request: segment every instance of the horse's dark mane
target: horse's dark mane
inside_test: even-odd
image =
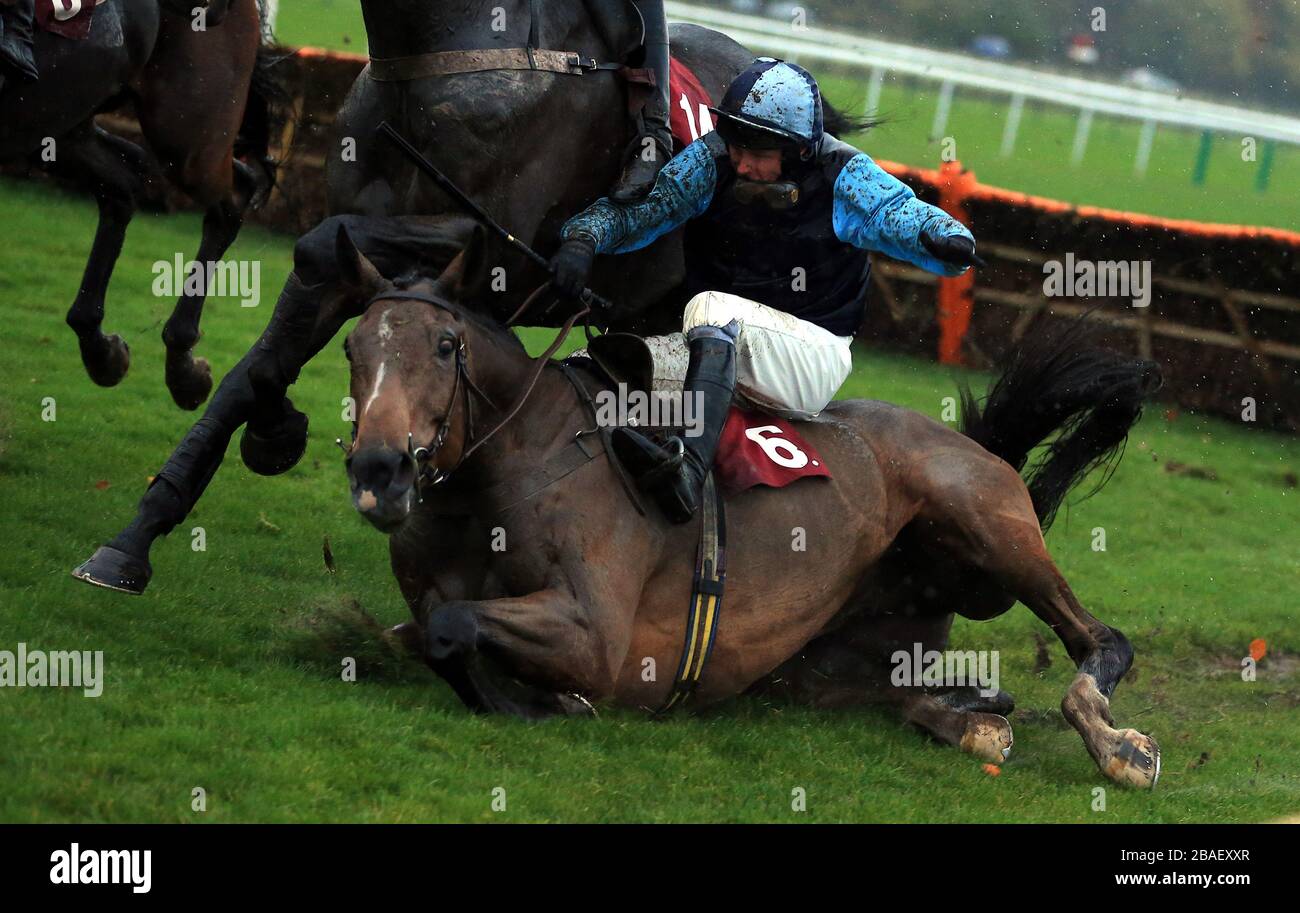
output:
[[[824,130],[839,139],[875,128],[885,122],[884,118],[868,117],[856,117],[847,114],[823,98],[823,124]]]

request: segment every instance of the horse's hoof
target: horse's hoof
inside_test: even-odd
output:
[[[1160,750],[1154,739],[1133,729],[1117,731],[1112,754],[1101,767],[1106,776],[1119,784],[1145,789],[1152,789],[1156,786],[1160,772]]]
[[[308,435],[308,416],[295,409],[291,409],[278,424],[267,433],[260,433],[251,423],[245,427],[240,444],[241,456],[246,467],[259,475],[274,476],[286,472],[299,462],[306,450]]]
[[[478,646],[479,630],[477,620],[471,610],[461,605],[452,604],[439,607],[430,613],[425,632],[425,656],[432,663],[442,663],[466,658],[475,652]]]
[[[1005,762],[1009,757],[1014,740],[1011,726],[1008,720],[999,715],[983,713],[970,713],[967,718],[966,729],[961,739],[960,746],[963,751],[987,762],[998,764]]]
[[[119,384],[128,371],[130,363],[130,347],[120,335],[114,334],[88,343],[83,342],[80,347],[82,360],[88,374],[95,384],[105,387],[111,387]]]
[[[384,633],[384,637],[396,647],[418,658],[423,657],[425,638],[424,632],[420,625],[413,621],[408,621],[387,629]]]
[[[92,585],[132,595],[142,595],[149,582],[152,572],[148,559],[141,559],[109,546],[102,546],[86,561],[71,572],[74,578]]]
[[[1000,690],[994,695],[985,695],[977,688],[970,686],[961,686],[933,695],[937,701],[950,709],[962,712],[973,712],[993,714],[1004,717],[1009,717],[1015,708],[1014,698],[1004,691]]]
[[[576,693],[561,693],[556,695],[556,701],[564,715],[596,718],[598,714],[593,704],[581,695]]]
[[[170,353],[167,358],[165,374],[166,383],[175,403],[181,408],[190,411],[195,410],[207,400],[213,385],[211,367],[205,358],[193,358],[188,351],[181,355],[173,357]]]

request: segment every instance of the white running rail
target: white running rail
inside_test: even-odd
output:
[[[1009,95],[1016,111],[1028,98],[1079,110],[1081,139],[1075,144],[1085,143],[1092,113],[1144,121],[1143,143],[1157,124],[1300,145],[1300,119],[1249,109],[1159,93],[953,53],[889,42],[816,27],[796,28],[789,22],[679,2],[666,3],[670,19],[712,27],[757,50],[771,52],[788,59],[818,61],[858,67],[872,75],[868,100],[877,99],[883,74],[891,72],[934,81],[943,86],[963,87]],[[1014,145],[1014,127],[1008,143],[1004,137],[1004,149]],[[1020,118],[1008,118],[1008,128]]]

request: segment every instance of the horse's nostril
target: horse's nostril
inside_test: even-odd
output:
[[[378,494],[386,492],[399,477],[405,462],[405,455],[393,448],[376,448],[363,451],[352,456],[349,468],[354,483],[361,488],[368,489]]]

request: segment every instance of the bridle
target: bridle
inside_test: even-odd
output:
[[[473,441],[474,429],[472,391],[491,406],[491,401],[473,382],[469,375],[467,365],[467,345],[461,336],[455,338],[455,376],[450,396],[434,437],[427,446],[415,446],[413,433],[408,431],[407,456],[416,471],[417,479],[416,484],[417,498],[422,501],[420,493],[425,483],[435,486],[446,480],[464,461],[466,448],[462,448],[462,455],[453,469],[445,472],[436,466],[436,457],[446,441],[457,401],[457,395],[464,381],[464,407],[466,415],[467,441]]]
[[[425,484],[436,486],[451,478],[473,453],[486,443],[517,415],[535,388],[542,372],[579,319],[590,313],[590,308],[583,308],[568,319],[546,351],[535,360],[535,366],[520,395],[497,424],[480,437],[476,437],[474,429],[473,394],[495,409],[495,404],[475,383],[469,373],[467,342],[461,334],[455,334],[455,376],[450,395],[433,439],[426,445],[417,445],[409,430],[406,455],[416,474],[416,498],[422,503],[422,489]],[[452,469],[444,470],[436,466],[436,459],[448,436],[454,411],[462,390],[466,420],[466,438],[459,457]],[[464,312],[449,301],[433,294],[414,290],[388,289],[377,294],[367,301],[363,312],[379,301],[408,300],[423,302],[459,318]],[[533,293],[506,325],[511,326],[550,285],[549,281]],[[337,444],[350,458],[352,449],[338,440]]]

